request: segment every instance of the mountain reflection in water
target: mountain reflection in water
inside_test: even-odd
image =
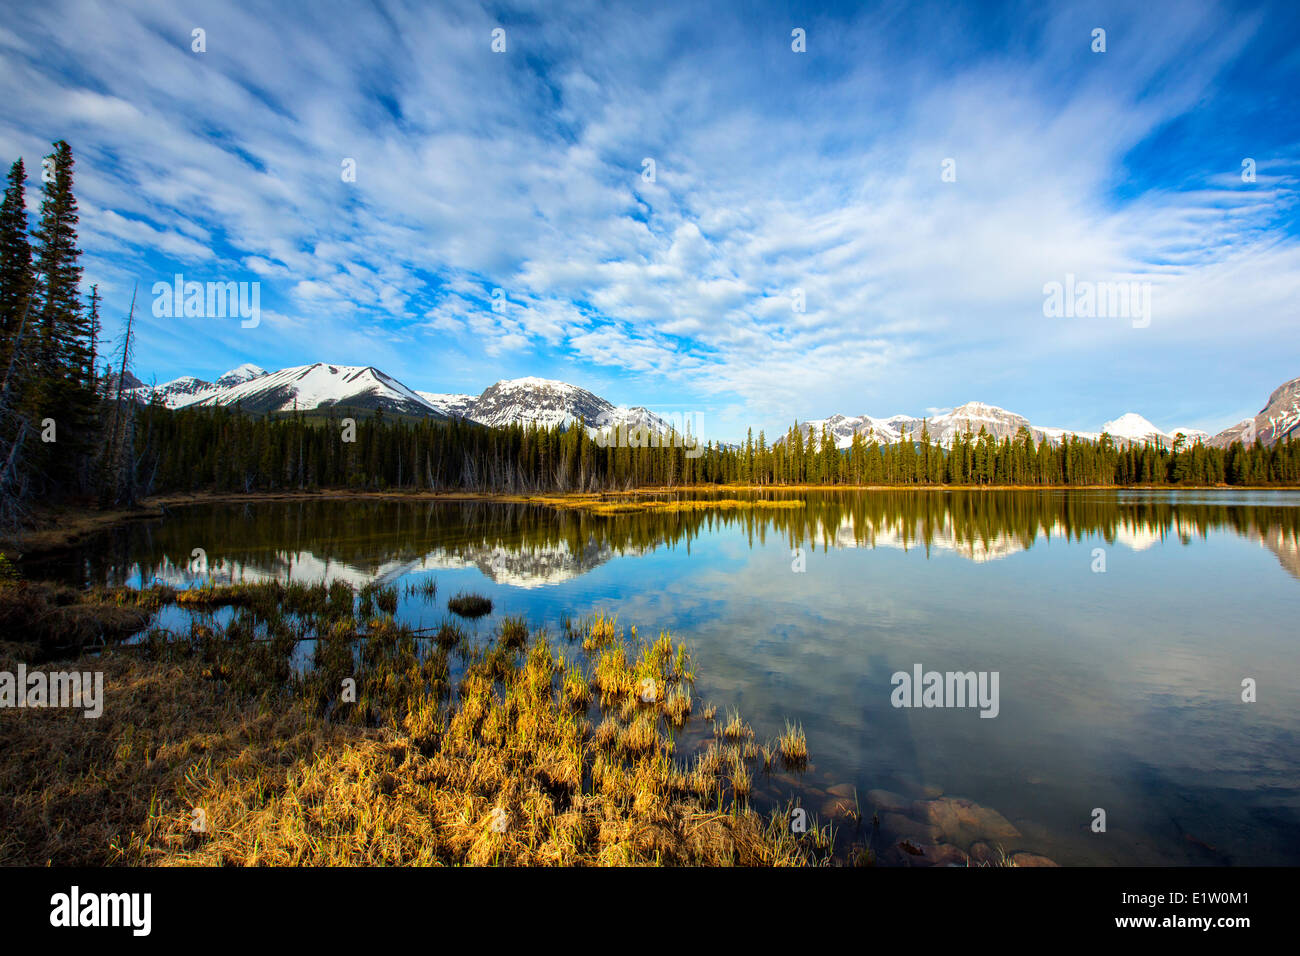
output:
[[[191,572],[194,548],[203,548],[210,580],[344,580],[355,585],[393,579],[414,571],[475,567],[495,583],[525,588],[559,584],[603,565],[616,556],[641,555],[663,547],[689,547],[699,536],[727,529],[763,546],[774,539],[791,548],[890,548],[949,552],[978,563],[998,560],[1054,540],[1090,541],[1141,551],[1167,540],[1185,545],[1219,531],[1258,541],[1295,577],[1300,578],[1300,513],[1284,492],[1225,493],[1219,501],[1202,492],[1190,500],[1159,493],[1147,498],[1103,492],[944,491],[882,492],[774,492],[764,497],[802,499],[805,509],[595,515],[528,504],[481,501],[403,501],[388,499],[275,501],[187,506],[164,520],[127,526],[93,537],[58,558],[41,562],[44,572],[99,584],[163,582],[179,586],[201,577]]]

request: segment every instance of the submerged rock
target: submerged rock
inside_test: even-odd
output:
[[[911,808],[911,815],[919,820],[936,826],[949,841],[963,845],[969,845],[979,840],[999,841],[1004,842],[1021,837],[1020,831],[998,812],[968,799],[948,796],[926,801],[916,801]]]
[[[878,812],[905,812],[909,810],[913,801],[894,792],[880,789],[872,789],[867,792],[866,797],[867,803]]]
[[[881,830],[896,841],[905,838],[909,838],[914,842],[933,843],[942,835],[940,829],[932,824],[920,822],[901,813],[887,812],[879,815],[879,819]]]
[[[969,866],[967,854],[957,847],[947,843],[917,844],[911,841],[901,841],[897,846],[906,864],[912,866]]]
[[[1058,867],[1059,864],[1047,857],[1034,853],[1021,851],[1012,854],[1012,862],[1019,867]]]
[[[819,812],[821,816],[839,820],[851,819],[856,812],[856,808],[852,798],[831,797],[822,804]]]

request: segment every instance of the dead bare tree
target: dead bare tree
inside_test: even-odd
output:
[[[123,407],[125,380],[129,368],[131,336],[138,285],[133,290],[122,350],[109,441],[106,446],[102,466],[101,505],[110,506],[124,503],[129,507],[135,506],[134,455],[134,415]]]

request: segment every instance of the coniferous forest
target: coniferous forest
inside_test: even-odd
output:
[[[999,442],[986,433],[960,437],[946,450],[924,440],[883,445],[857,439],[849,449],[837,449],[829,436],[803,436],[793,427],[780,443],[768,444],[763,434],[738,446],[707,443],[699,455],[674,445],[671,435],[657,447],[602,447],[585,429],[488,428],[458,420],[447,422],[394,420],[379,413],[355,419],[355,441],[344,441],[344,416],[309,419],[295,415],[251,417],[227,408],[170,410],[154,405],[140,410],[135,420],[139,465],[134,476],[141,493],[211,490],[242,492],[318,488],[514,491],[586,491],[695,484],[960,485],[1282,485],[1300,482],[1300,441],[1216,449],[1197,443],[1176,451],[1152,444],[1119,446],[1108,441],[1035,442],[1028,432]]]
[[[489,428],[460,420],[414,420],[372,411],[338,409],[307,414],[249,415],[234,407],[169,409],[159,404],[142,406],[122,394],[131,363],[131,314],[110,354],[103,347],[98,289],[82,294],[72,148],[60,140],[41,164],[40,219],[31,225],[26,210],[27,169],[20,158],[10,167],[0,220],[0,519],[11,528],[39,501],[78,499],[104,506],[129,506],[146,494],[199,491],[244,492],[331,488],[367,490],[583,491],[697,484],[956,485],[1292,485],[1300,483],[1300,441],[1211,448],[1199,442],[1174,448],[1077,439],[1036,442],[1028,430],[1000,441],[986,432],[958,437],[947,449],[932,443],[926,429],[909,441],[883,445],[856,435],[849,449],[838,449],[830,436],[792,427],[774,443],[762,432],[737,445],[710,442],[692,451],[672,434],[642,447],[605,447],[583,428]]]

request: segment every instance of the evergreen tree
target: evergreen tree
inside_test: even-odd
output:
[[[43,193],[34,260],[35,285],[33,310],[37,308],[39,335],[36,351],[36,415],[56,421],[57,441],[45,445],[39,466],[49,486],[72,484],[84,490],[89,486],[91,457],[97,440],[91,321],[82,302],[80,284],[82,275],[76,229],[79,219],[73,188],[73,155],[66,141],[57,141],[43,168]]]
[[[25,201],[25,168],[22,160],[18,159],[11,165],[0,211],[0,360],[6,365],[26,312],[32,288],[31,257]]]
[[[31,339],[30,304],[32,287],[31,252],[28,240],[25,204],[25,168],[20,158],[11,167],[0,211],[0,377],[0,470],[0,523],[7,529],[13,527],[22,516],[30,487],[28,459],[32,436],[30,406],[32,399],[32,382],[27,357]]]

